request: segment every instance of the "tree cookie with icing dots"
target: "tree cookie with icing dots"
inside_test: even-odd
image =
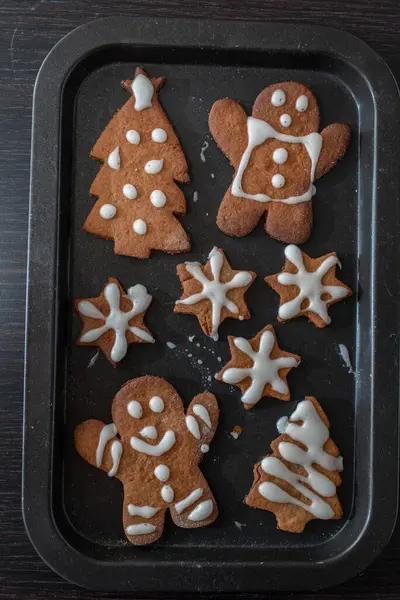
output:
[[[189,238],[174,214],[183,215],[187,211],[184,195],[177,183],[189,183],[188,167],[178,139],[158,100],[158,93],[165,78],[150,78],[143,69],[137,68],[134,80],[123,81],[122,85],[132,96],[111,120],[92,149],[90,157],[104,162],[90,189],[90,193],[98,198],[84,224],[84,230],[106,239],[114,240],[114,253],[142,258],[150,257],[151,250],[159,250],[169,253],[187,252],[190,248]]]
[[[219,337],[218,330],[220,324],[227,318],[234,318],[242,320],[246,320],[251,317],[243,296],[256,277],[255,272],[233,270],[228,262],[222,249],[214,247],[210,253],[206,264],[202,265],[197,262],[188,262],[177,265],[177,274],[181,281],[183,289],[183,295],[175,304],[174,312],[196,315],[204,333],[216,341]]]
[[[77,342],[79,346],[98,346],[114,367],[125,357],[129,343],[154,343],[154,339],[150,332],[144,324],[144,315],[152,300],[151,296],[143,285],[138,284],[129,288],[127,295],[117,279],[111,277],[101,294],[95,298],[74,299],[74,308],[83,321],[83,327]]]
[[[338,123],[330,125],[318,134],[320,120],[317,100],[305,85],[294,82],[283,82],[268,86],[258,95],[253,106],[252,116],[248,118],[242,107],[233,99],[221,99],[214,103],[209,116],[209,128],[217,144],[235,169],[233,181],[225,195],[217,215],[217,225],[227,235],[240,237],[249,234],[256,226],[266,212],[265,230],[271,237],[287,243],[303,243],[309,238],[312,228],[312,197],[315,192],[314,182],[332,168],[344,156],[350,141],[350,130],[347,125]]]
[[[330,253],[316,259],[313,259],[294,245],[290,245],[285,248],[286,261],[281,273],[272,275],[265,278],[266,283],[276,292],[280,295],[280,305],[278,313],[278,321],[287,321],[300,316],[305,316],[319,328],[323,328],[332,322],[327,310],[331,305],[352,295],[352,290],[336,278],[336,265],[341,265],[335,252]]]
[[[232,358],[217,375],[217,380],[239,387],[242,392],[241,401],[246,409],[252,408],[263,397],[272,397],[282,400],[290,400],[290,393],[287,381],[287,375],[291,369],[298,366],[301,360],[300,356],[285,351],[279,348],[274,329],[272,325],[268,325],[254,337],[249,340],[238,337],[228,336],[229,345]]]
[[[279,529],[294,533],[301,533],[308,522],[314,519],[330,520],[342,518],[342,508],[335,489],[342,483],[339,473],[343,470],[343,460],[336,445],[330,437],[328,420],[318,401],[313,397],[306,397],[304,401],[300,402],[290,418],[282,417],[276,425],[280,434],[271,444],[272,454],[265,457],[254,468],[254,481],[251,489],[244,502],[251,507],[269,511],[275,514]]]
[[[198,466],[214,435],[218,424],[219,412],[217,401],[211,393],[205,392],[194,397],[185,414],[182,401],[175,389],[166,380],[153,376],[145,376],[127,382],[116,395],[112,403],[112,422],[108,424],[92,419],[84,422],[75,429],[75,446],[80,455],[89,463],[121,481],[124,489],[123,514],[122,518],[124,531],[129,541],[137,546],[155,542],[162,535],[167,508],[175,525],[184,528],[196,528],[210,525],[218,516],[217,504],[207,482]]]

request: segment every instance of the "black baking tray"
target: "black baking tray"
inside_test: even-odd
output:
[[[71,581],[93,589],[143,593],[223,592],[316,589],[339,583],[364,569],[388,541],[397,516],[398,458],[397,248],[395,238],[398,216],[400,112],[397,87],[386,64],[366,44],[348,34],[329,28],[270,23],[118,18],[95,21],[72,32],[56,45],[44,62],[37,79],[34,97],[31,185],[23,479],[23,509],[27,530],[37,551],[53,569]],[[278,298],[265,284],[262,278],[281,269],[284,245],[266,236],[261,225],[249,236],[238,240],[223,235],[214,224],[217,210],[233,172],[207,131],[207,115],[214,100],[228,96],[239,100],[249,112],[258,93],[270,83],[287,80],[301,81],[310,86],[319,101],[323,126],[340,121],[350,124],[353,139],[344,160],[318,182],[314,204],[314,232],[303,249],[314,257],[336,250],[343,265],[340,278],[354,289],[354,297],[332,308],[333,325],[320,331],[303,319],[276,325]],[[112,397],[126,380],[146,374],[163,376],[176,387],[187,405],[193,396],[208,387],[218,396],[221,414],[220,427],[201,467],[217,497],[221,517],[208,529],[182,530],[168,522],[161,540],[151,547],[137,548],[125,541],[121,520],[122,487],[83,461],[73,449],[73,427],[90,416],[109,422]],[[180,220],[193,239],[191,254],[170,256],[156,252],[148,261],[113,255],[112,243],[82,232],[82,224],[94,201],[87,193],[100,165],[88,158],[90,149],[114,113],[128,98],[119,81],[132,77],[136,66],[144,66],[151,75],[167,77],[159,98],[180,139],[190,167],[191,183],[183,187],[189,212]],[[304,395],[316,395],[330,418],[332,436],[344,457],[343,484],[338,492],[344,508],[343,521],[311,522],[300,536],[278,531],[273,514],[248,508],[241,502],[252,484],[252,467],[269,449],[278,416],[289,415]],[[73,297],[97,296],[111,274],[124,284],[145,283],[154,299],[146,320],[158,343],[132,347],[118,369],[113,369],[102,354],[90,369],[88,365],[96,349],[75,347],[80,324],[72,309]],[[234,268],[255,270],[259,276],[247,295],[252,317],[248,322],[224,321],[218,344],[202,335],[196,318],[171,312],[181,290],[174,267],[184,260],[204,260],[214,244],[223,248]],[[213,375],[228,358],[227,333],[251,337],[267,323],[275,323],[280,346],[303,357],[302,365],[289,375],[292,402],[264,399],[252,411],[243,411],[239,391],[216,381]],[[347,346],[357,375],[349,374],[338,352],[339,343]],[[229,434],[236,424],[244,428],[237,441]],[[209,144],[203,163],[199,154],[206,140]]]

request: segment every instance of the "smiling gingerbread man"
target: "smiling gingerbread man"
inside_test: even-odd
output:
[[[313,183],[333,167],[345,155],[350,139],[350,128],[344,124],[334,123],[318,133],[320,120],[317,100],[305,85],[294,82],[283,82],[268,86],[258,96],[253,106],[252,116],[248,118],[242,107],[233,99],[222,99],[214,103],[209,116],[210,130],[217,144],[230,161],[235,170],[233,181],[226,193],[220,207],[217,218],[217,225],[226,235],[242,237],[248,234],[255,228],[263,214],[266,213],[265,231],[272,237],[284,242],[297,244],[305,242],[309,238],[312,228],[312,206],[311,199],[316,190]]]

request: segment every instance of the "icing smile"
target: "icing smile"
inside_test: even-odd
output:
[[[160,456],[166,453],[172,448],[176,441],[176,436],[174,430],[167,430],[160,442],[156,445],[151,445],[141,439],[134,436],[131,437],[130,443],[133,449],[139,452],[147,454],[153,456]]]

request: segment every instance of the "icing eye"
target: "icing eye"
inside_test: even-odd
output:
[[[151,398],[149,402],[149,406],[152,411],[156,413],[160,413],[163,412],[164,408],[164,403],[161,397],[157,396],[155,396]]]
[[[127,407],[127,408],[129,415],[135,418],[139,419],[141,418],[143,414],[143,410],[141,405],[139,401],[135,400],[131,400],[133,401],[130,401]]]
[[[292,122],[290,115],[286,114],[282,114],[280,117],[280,122],[282,126],[286,128],[289,127]]]
[[[308,99],[306,95],[302,95],[298,97],[296,101],[296,110],[299,112],[303,112],[307,109],[308,105]]]
[[[100,209],[99,213],[102,218],[107,220],[112,219],[115,215],[117,211],[116,207],[112,204],[104,204]]]
[[[272,105],[277,107],[281,106],[285,103],[286,99],[286,96],[284,91],[279,89],[274,91],[271,97],[271,103]]]

